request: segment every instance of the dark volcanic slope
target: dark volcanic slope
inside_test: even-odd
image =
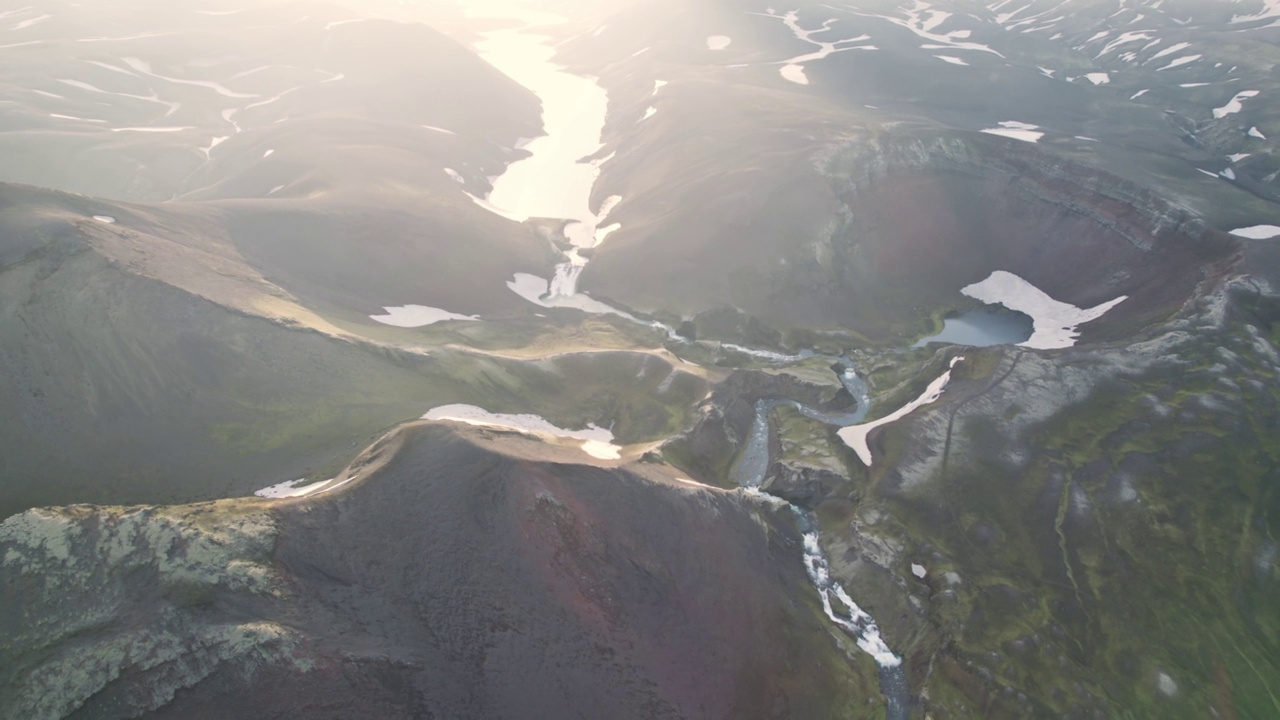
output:
[[[537,99],[457,42],[422,24],[376,20],[327,3],[266,1],[236,12],[211,12],[197,3],[144,1],[127,5],[90,5],[49,1],[41,11],[28,7],[9,13],[15,25],[44,13],[50,17],[4,37],[0,93],[8,102],[0,107],[0,146],[6,159],[0,178],[117,199],[164,201],[179,195],[202,198],[263,197],[276,185],[285,186],[272,196],[289,197],[330,186],[367,187],[370,174],[389,184],[416,168],[441,176],[441,164],[473,161],[495,174],[509,158],[510,142],[537,131]]]
[[[1125,294],[1133,298],[1086,333],[1085,339],[1114,338],[1172,313],[1235,252],[1217,233],[1275,221],[1279,164],[1273,149],[1277,27],[1264,3],[1089,2],[948,3],[802,2],[782,6],[767,2],[643,3],[565,42],[565,57],[600,78],[612,100],[604,153],[614,153],[594,190],[597,203],[614,194],[624,197],[609,217],[622,225],[595,252],[580,281],[584,290],[633,308],[686,316],[731,305],[779,327],[843,325],[875,340],[896,342],[923,334],[930,315],[964,302],[957,290],[995,270],[1016,271],[1056,298],[1083,305]],[[709,47],[712,35],[732,40],[723,50]]]
[[[624,443],[650,441],[681,426],[685,413],[703,394],[701,380],[652,355],[636,353],[565,355],[543,362],[526,362],[438,348],[429,355],[357,341],[302,307],[294,296],[267,280],[238,254],[221,227],[226,216],[215,208],[125,205],[0,183],[0,416],[0,518],[30,507],[71,503],[177,503],[248,494],[270,484],[333,471],[388,427],[446,403],[474,402],[494,411],[535,412],[568,426],[612,425]],[[117,218],[111,225],[91,218],[99,213]]]
[[[248,500],[169,508],[77,508],[31,511],[0,524],[0,548],[8,581],[1,587],[0,715],[25,718],[135,716],[154,718],[271,717],[346,718],[812,718],[849,717],[863,698],[875,698],[874,682],[853,678],[809,588],[790,511],[760,506],[741,494],[678,487],[656,466],[621,468],[575,464],[584,455],[513,436],[421,423],[399,431],[374,446],[351,470],[361,474],[347,489],[313,499],[282,502]]]
[[[121,201],[160,203],[148,212],[165,218],[169,235],[191,234],[190,213],[212,216],[218,232],[260,271],[315,310],[365,324],[385,306],[420,304],[465,314],[520,311],[527,305],[502,285],[516,272],[541,272],[551,261],[546,242],[527,228],[478,207],[466,194],[485,196],[492,176],[522,154],[513,148],[518,138],[536,136],[540,129],[537,98],[456,41],[419,22],[398,24],[318,2],[261,3],[241,11],[211,11],[188,2],[97,6],[48,2],[48,18],[37,22],[32,8],[10,12],[16,24],[33,22],[18,33],[23,42],[0,41],[0,179]]]
[[[1013,140],[982,135],[899,132],[836,142],[822,154],[772,167],[791,171],[768,180],[781,186],[770,203],[757,207],[744,202],[730,180],[714,190],[712,205],[687,206],[660,216],[646,237],[623,235],[603,246],[584,275],[586,286],[647,309],[698,311],[729,304],[781,326],[844,325],[878,341],[928,329],[920,322],[935,309],[966,302],[959,290],[999,269],[1014,272],[1061,300],[1087,308],[1126,294],[1130,299],[1092,327],[1096,336],[1119,336],[1172,313],[1193,296],[1200,282],[1223,274],[1238,250],[1232,239],[1209,228],[1193,214],[1128,181]],[[770,176],[763,161],[751,170],[757,180]],[[704,235],[694,242],[676,229],[684,226]],[[738,218],[725,208],[742,208]]]

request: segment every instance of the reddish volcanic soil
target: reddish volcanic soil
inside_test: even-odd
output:
[[[971,303],[958,290],[1000,269],[1018,274],[1059,300],[1087,308],[1126,294],[1131,298],[1085,329],[1085,340],[1118,338],[1168,316],[1194,296],[1201,282],[1221,279],[1238,260],[1239,244],[1182,209],[1125,180],[1047,154],[1030,144],[971,133],[945,137],[904,135],[858,143],[829,156],[819,176],[811,164],[778,166],[773,181],[784,198],[803,185],[808,202],[771,207],[767,220],[751,220],[763,211],[755,206],[740,207],[744,221],[719,213],[669,229],[659,220],[637,221],[647,231],[642,241],[623,236],[600,247],[583,276],[583,287],[592,292],[641,309],[663,309],[685,314],[732,305],[777,327],[840,324],[879,341],[922,333],[930,313]],[[722,207],[733,190],[716,177],[703,188],[680,187],[683,195],[707,194],[706,208]]]
[[[293,653],[310,671],[276,660],[226,663],[146,718],[273,717],[346,718],[838,718],[851,703],[881,702],[873,677],[857,679],[826,624],[801,562],[800,539],[789,511],[762,507],[740,494],[678,487],[659,466],[594,464],[578,450],[554,448],[520,436],[425,422],[398,431],[365,455],[370,473],[341,492],[277,504],[273,512],[280,529],[273,560],[287,590],[278,599],[225,591],[195,616],[199,623],[267,619],[289,627],[302,641]],[[120,678],[81,709],[86,718],[108,710],[104,704],[143,695],[164,682],[163,672],[135,672]],[[145,606],[150,592],[144,582],[136,590],[138,606]]]

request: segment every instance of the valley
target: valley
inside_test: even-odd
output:
[[[110,7],[55,1],[0,7],[0,544],[0,716],[29,718],[428,717],[806,718],[1271,717],[1280,712],[1280,579],[1274,523],[1280,516],[1280,196],[1277,192],[1279,26],[1267,2],[848,2],[786,6],[669,0],[179,3]]]

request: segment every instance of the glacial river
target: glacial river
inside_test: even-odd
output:
[[[871,655],[880,667],[880,688],[886,699],[886,720],[908,720],[909,690],[903,662],[887,645],[874,618],[862,609],[831,575],[828,561],[820,543],[818,523],[814,513],[770,495],[776,502],[788,504],[798,517],[798,523],[804,538],[804,561],[808,575],[819,593],[824,611],[830,620],[850,634],[861,649]],[[849,412],[822,411],[790,399],[770,398],[757,401],[753,422],[748,439],[731,470],[732,479],[741,487],[750,491],[759,491],[770,465],[769,434],[769,415],[773,409],[786,405],[793,407],[806,417],[843,428],[855,427],[863,423],[870,408],[869,389],[851,361],[843,357],[836,359],[842,368],[838,374],[841,382],[856,403]]]
[[[521,25],[485,33],[476,48],[481,58],[539,97],[542,108],[543,135],[521,142],[529,156],[510,164],[501,175],[492,180],[492,190],[485,199],[473,198],[486,208],[520,222],[533,218],[567,219],[563,234],[572,246],[534,302],[556,306],[578,306],[569,299],[577,295],[577,279],[588,260],[578,250],[594,248],[620,226],[602,226],[610,212],[622,199],[611,195],[594,211],[589,203],[604,160],[583,161],[601,150],[608,105],[608,94],[594,79],[573,74],[553,62],[555,41],[544,30],[567,21],[560,16],[531,9],[529,5],[508,0],[469,1],[465,6],[468,17],[513,20]],[[529,288],[530,279],[517,277],[514,282]],[[589,313],[601,310],[584,307]],[[512,289],[529,297],[514,285]]]
[[[597,246],[617,225],[601,227],[611,209],[622,200],[617,196],[610,197],[594,212],[589,203],[604,160],[582,162],[602,150],[601,136],[607,113],[608,95],[593,79],[574,75],[553,63],[554,44],[539,30],[563,22],[563,18],[534,10],[517,0],[470,1],[465,7],[470,17],[509,19],[521,24],[517,27],[489,32],[476,47],[483,59],[540,97],[545,135],[522,144],[531,156],[510,164],[502,175],[492,180],[493,191],[485,198],[472,198],[485,208],[519,222],[532,218],[566,219],[565,235],[572,246],[550,279],[518,275],[508,286],[530,301],[548,307],[575,307],[590,312],[607,312],[632,317],[577,293],[577,278],[588,261],[577,251]],[[902,660],[885,644],[875,620],[860,608],[833,577],[819,541],[817,521],[810,512],[793,505],[804,540],[804,563],[829,619],[853,637],[861,649],[871,655],[881,667],[881,688],[886,696],[888,720],[906,720],[908,692]],[[850,363],[842,359],[841,380],[858,403],[849,413],[826,413],[786,399],[763,400],[758,403],[750,440],[734,468],[734,478],[746,491],[758,493],[769,465],[768,412],[780,404],[790,403],[811,418],[843,427],[857,426],[865,418],[869,404],[867,388]],[[737,349],[768,360],[785,361],[801,359],[733,346]],[[771,502],[786,503],[780,498],[769,496]],[[662,326],[675,339],[672,328]]]

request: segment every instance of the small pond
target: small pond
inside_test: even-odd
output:
[[[937,334],[920,340],[912,347],[921,347],[934,342],[977,347],[985,347],[1006,344],[1017,344],[1027,341],[1033,334],[1033,325],[1031,317],[1019,312],[984,310],[969,311],[944,320],[944,328]]]

